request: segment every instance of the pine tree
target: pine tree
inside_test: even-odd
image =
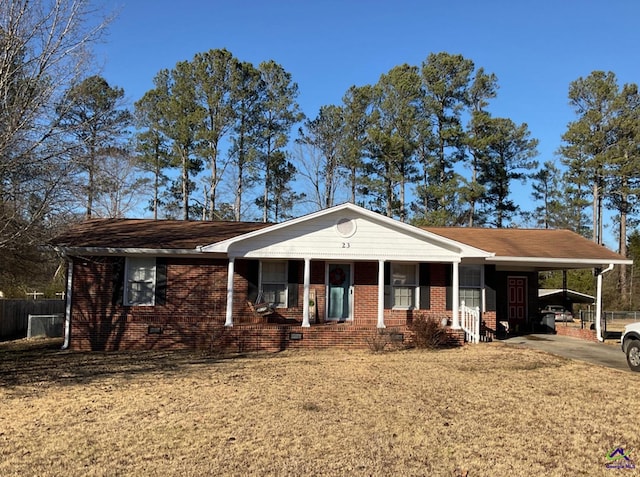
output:
[[[159,211],[161,204],[160,195],[162,190],[167,186],[169,179],[166,172],[171,163],[170,151],[167,137],[163,135],[160,129],[161,118],[157,117],[158,111],[157,103],[159,99],[155,90],[151,90],[135,103],[135,114],[138,131],[136,138],[136,150],[138,154],[138,165],[142,170],[152,174],[152,181],[153,196],[150,203],[150,209],[154,215],[154,219],[158,219]]]
[[[405,64],[394,68],[386,74],[382,75],[373,89],[372,104],[373,109],[367,131],[366,147],[369,158],[369,167],[376,180],[371,182],[370,192],[374,192],[384,205],[384,214],[390,217],[398,216],[401,221],[407,221],[406,198],[406,188],[416,175],[415,158],[417,131],[418,107],[421,94],[420,85],[420,78],[416,67]]]
[[[254,184],[258,178],[258,147],[260,143],[260,120],[265,98],[264,92],[265,88],[259,72],[250,62],[238,63],[235,75],[235,87],[233,91],[233,102],[235,106],[236,118],[230,137],[231,142],[230,157],[235,167],[235,193],[233,209],[233,216],[235,220],[241,220],[243,208],[243,196],[244,190]]]
[[[462,200],[469,204],[467,225],[472,226],[477,222],[484,223],[484,218],[479,216],[476,206],[485,193],[484,187],[478,183],[478,175],[481,163],[486,162],[487,148],[487,138],[482,135],[482,125],[491,117],[486,108],[488,104],[488,100],[496,97],[497,79],[494,74],[486,74],[483,68],[479,68],[468,91],[468,100],[471,118],[467,128],[465,141],[470,157],[469,165],[471,170],[471,179],[462,181],[465,183],[461,186]]]
[[[541,204],[536,207],[533,212],[535,225],[546,229],[557,228],[561,222],[561,216],[563,209],[562,204],[561,177],[560,171],[555,165],[553,161],[546,161],[540,169],[531,176],[532,182],[532,198],[537,202]]]
[[[423,155],[423,185],[417,191],[423,207],[423,213],[426,223],[434,225],[451,225],[459,223],[462,214],[460,210],[459,189],[460,178],[454,169],[455,165],[464,158],[464,133],[461,122],[461,113],[468,104],[468,91],[474,66],[473,62],[460,55],[453,55],[443,52],[429,55],[422,65],[422,82],[425,93],[424,105],[425,117],[429,117],[431,128],[423,138],[421,142],[428,142],[423,148],[430,153]]]
[[[343,140],[341,144],[341,167],[345,169],[347,174],[350,194],[350,203],[358,203],[358,194],[363,192],[365,186],[363,182],[365,174],[364,169],[364,151],[366,142],[367,130],[369,126],[372,100],[372,87],[368,85],[360,87],[351,86],[343,97],[344,127]]]
[[[480,173],[477,181],[485,187],[486,192],[482,200],[482,204],[489,219],[494,226],[499,228],[504,227],[520,207],[510,198],[510,187],[512,181],[527,181],[528,171],[537,167],[537,163],[531,159],[536,155],[537,140],[528,138],[530,134],[526,124],[517,125],[509,119],[501,118],[487,118],[482,127],[482,135],[488,138],[487,143],[486,156],[480,166]]]
[[[176,64],[172,70],[161,70],[154,79],[154,85],[153,94],[157,96],[155,117],[159,118],[158,126],[159,130],[169,141],[171,152],[171,166],[179,168],[179,175],[167,192],[167,210],[176,208],[169,203],[179,200],[182,219],[187,221],[190,216],[195,214],[200,215],[200,210],[194,210],[189,198],[195,187],[192,177],[202,171],[202,159],[196,155],[197,143],[197,133],[205,115],[205,111],[196,100],[195,79],[193,73],[193,69],[189,63],[184,61]]]
[[[196,100],[204,111],[203,120],[198,126],[198,153],[204,161],[209,163],[211,171],[209,183],[209,193],[207,209],[207,215],[210,221],[217,218],[217,200],[218,189],[227,161],[220,163],[219,145],[222,140],[232,128],[236,120],[235,92],[239,63],[228,50],[210,50],[204,53],[196,54],[191,63],[193,69],[196,93]]]
[[[105,189],[106,182],[112,172],[102,162],[111,155],[120,156],[123,152],[124,143],[128,135],[128,129],[132,121],[131,113],[123,106],[124,92],[122,88],[110,86],[106,80],[99,76],[91,76],[68,90],[56,109],[60,115],[58,125],[75,142],[74,153],[75,166],[85,177],[85,183],[80,185],[86,206],[86,217],[91,218],[94,211],[94,202]]]
[[[605,170],[606,156],[611,145],[612,136],[611,131],[611,120],[613,112],[613,107],[618,91],[618,85],[614,74],[610,72],[595,71],[585,78],[580,78],[571,83],[569,89],[569,102],[578,116],[577,120],[570,123],[566,132],[562,137],[564,145],[560,147],[560,152],[564,158],[564,164],[573,171],[573,175],[589,182],[592,188],[593,214],[593,240],[598,244],[603,244],[603,201],[606,194],[605,185]]]
[[[280,65],[271,60],[260,64],[258,68],[264,88],[264,98],[263,107],[260,111],[261,116],[259,120],[260,136],[257,148],[262,166],[263,191],[261,201],[263,214],[261,219],[267,223],[274,212],[273,206],[279,203],[280,198],[271,196],[274,192],[284,190],[280,185],[272,185],[271,181],[280,181],[283,177],[275,177],[283,161],[283,149],[288,143],[290,131],[293,125],[304,118],[296,101],[298,93],[298,85],[292,81],[290,73],[286,72]],[[285,177],[291,177],[287,173]]]

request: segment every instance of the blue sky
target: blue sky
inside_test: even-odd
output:
[[[123,88],[132,103],[152,87],[152,80],[160,69],[173,67],[178,61],[191,59],[195,53],[225,47],[238,59],[256,64],[272,59],[291,73],[300,90],[298,101],[304,113],[313,119],[322,105],[339,104],[349,86],[376,83],[380,75],[403,63],[419,65],[432,53],[443,51],[464,56],[498,77],[500,89],[489,109],[496,116],[508,117],[518,123],[527,122],[532,136],[540,140],[538,161],[552,160],[568,122],[576,118],[566,102],[569,82],[597,70],[613,71],[621,83],[640,83],[640,2],[636,0],[544,0],[530,1],[506,0],[451,0],[447,2],[400,0],[390,1],[374,0],[316,1],[240,0],[218,1],[121,0],[108,6],[120,12],[104,42],[97,49],[97,60],[103,67],[101,73],[109,83]],[[517,200],[525,210],[529,199],[525,196]]]

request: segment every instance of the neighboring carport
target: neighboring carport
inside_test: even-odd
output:
[[[582,304],[595,305],[596,298],[594,296],[567,289],[538,289],[539,304],[543,308],[549,305],[562,305],[568,302],[570,311],[574,311],[571,308],[573,304]]]

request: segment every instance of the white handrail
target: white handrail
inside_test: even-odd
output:
[[[466,306],[463,300],[460,307],[460,323],[465,335],[465,341],[472,343],[479,343],[480,339],[480,314],[479,307],[471,308]]]

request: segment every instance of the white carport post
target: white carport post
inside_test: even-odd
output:
[[[607,268],[598,273],[597,278],[596,310],[595,323],[596,332],[596,336],[598,341],[604,341],[602,334],[601,324],[602,306],[602,283],[604,274],[610,271],[614,268],[614,264],[610,264]]]
[[[379,260],[378,285],[378,296],[377,319],[377,328],[381,329],[386,328],[384,321],[384,295],[385,291],[384,286],[384,260]]]
[[[310,284],[310,259],[305,257],[304,262],[304,275],[303,279],[304,283],[303,300],[303,316],[302,327],[310,327],[310,313],[309,306]]]
[[[452,262],[452,329],[461,329],[459,318],[459,262]]]
[[[229,257],[228,267],[227,288],[227,297],[226,310],[225,327],[233,327],[233,307],[234,285],[234,257]]]

